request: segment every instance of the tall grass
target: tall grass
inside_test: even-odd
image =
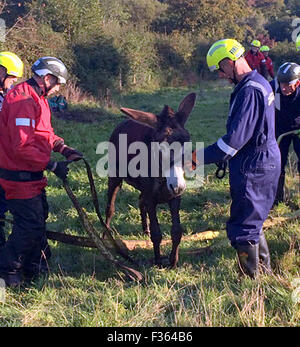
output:
[[[230,198],[228,176],[221,181],[214,179],[215,165],[205,168],[205,185],[186,191],[182,200],[181,218],[186,234],[206,230],[219,230],[219,236],[213,240],[181,242],[179,267],[172,270],[155,268],[151,264],[153,254],[152,249],[135,249],[131,254],[142,263],[140,270],[145,278],[144,283],[127,282],[120,273],[103,259],[97,250],[66,245],[51,241],[52,257],[49,262],[50,272],[48,278],[40,278],[18,289],[6,289],[6,303],[0,303],[0,326],[84,326],[167,327],[268,326],[298,326],[300,322],[300,308],[297,294],[300,261],[299,250],[299,220],[294,220],[276,225],[271,229],[266,230],[266,237],[269,244],[274,273],[270,276],[262,275],[254,280],[239,275],[235,254],[226,237],[225,222],[229,215]],[[198,93],[196,106],[187,124],[193,141],[204,141],[206,145],[212,143],[225,132],[230,87],[222,84],[206,84],[192,89]],[[98,142],[107,140],[114,126],[122,120],[120,113],[114,108],[112,115],[109,109],[105,114],[100,110],[99,115],[88,122],[80,122],[53,117],[53,125],[57,133],[65,138],[65,142],[82,151],[95,171],[96,164],[100,157],[95,152]],[[49,173],[47,191],[50,210],[47,229],[80,235],[85,234],[78,220],[77,214],[58,179]],[[145,239],[141,229],[138,207],[138,192],[125,183],[118,196],[113,226],[127,239]],[[124,106],[157,112],[167,103],[175,109],[181,100],[190,90],[186,89],[166,89],[155,93],[135,94],[124,96],[120,103]],[[87,178],[82,164],[72,164],[69,177],[70,184],[95,227],[101,229],[92,205]],[[287,177],[288,201],[271,210],[271,217],[287,215],[299,207],[298,182],[296,178],[295,158],[292,154]],[[160,205],[158,215],[164,238],[170,237],[170,215],[165,205]],[[101,179],[94,174],[102,213],[105,209],[106,195],[106,179]],[[209,252],[187,253],[196,248],[209,249]],[[170,245],[162,247],[163,254],[169,254]],[[83,115],[90,110],[87,106],[81,106]]]

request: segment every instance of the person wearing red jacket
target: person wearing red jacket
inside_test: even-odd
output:
[[[260,51],[261,52],[262,52],[266,60],[266,68],[268,73],[273,80],[274,78],[274,71],[272,59],[269,56],[270,49],[269,47],[265,45],[266,46],[261,46]]]
[[[251,47],[249,51],[246,53],[245,58],[248,64],[252,70],[255,70],[263,76],[263,77],[267,78],[267,73],[266,60],[263,54],[259,51],[261,46],[261,44],[259,40],[253,40],[251,43]]]
[[[33,77],[10,90],[4,100],[0,118],[0,186],[4,189],[8,207],[13,217],[13,226],[12,231],[6,243],[0,250],[0,277],[4,278],[7,286],[17,286],[21,284],[23,276],[31,278],[47,268],[47,261],[51,254],[46,235],[46,221],[48,214],[48,207],[45,190],[47,181],[42,172],[47,169],[55,173],[60,179],[66,179],[68,172],[69,161],[82,159],[82,154],[73,148],[65,145],[63,139],[55,134],[51,124],[51,114],[48,102],[45,97],[58,91],[61,84],[66,83],[68,73],[66,67],[59,59],[52,57],[42,57],[35,62],[32,67]],[[51,151],[60,152],[67,160],[57,162],[50,160]]]
[[[3,102],[6,94],[13,86],[15,82],[17,82],[18,78],[22,77],[23,75],[24,66],[22,60],[15,54],[11,52],[6,51],[2,51],[0,54],[0,110],[1,112]],[[4,231],[5,223],[3,220],[7,211],[7,205],[5,197],[5,191],[0,187],[0,219],[2,219],[0,222],[0,248],[4,245],[6,240]]]

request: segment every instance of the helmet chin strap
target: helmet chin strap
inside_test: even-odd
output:
[[[45,76],[43,76],[42,81],[43,79],[44,94],[44,96],[48,96],[49,91],[53,89],[54,88],[56,84],[55,85],[51,85],[51,83],[48,84],[50,84],[47,88],[45,81]]]
[[[233,78],[229,77],[227,78],[235,85],[236,85],[240,82],[237,79],[235,69],[235,61],[232,61],[233,65]],[[223,69],[222,68],[218,69],[223,72],[224,73],[225,73]]]
[[[3,91],[4,90],[4,86],[5,80],[6,80],[8,75],[6,74],[4,78],[0,80],[0,89],[1,87]]]
[[[45,81],[45,76],[42,77],[43,85],[43,95],[46,96],[47,96],[49,92],[51,89],[51,87],[47,87]]]
[[[237,85],[239,82],[237,79],[237,78],[235,70],[235,61],[233,61],[233,73],[234,77],[232,79],[231,77],[231,81],[235,84],[233,85]]]

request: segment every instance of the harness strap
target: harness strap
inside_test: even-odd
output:
[[[43,179],[43,171],[36,172],[24,171],[17,171],[0,168],[0,178],[10,181],[19,182],[23,182],[38,181]]]
[[[144,279],[142,275],[139,271],[129,267],[118,260],[111,252],[106,246],[103,240],[88,219],[87,215],[80,205],[76,197],[69,186],[66,178],[63,182],[64,187],[68,195],[77,211],[82,224],[84,228],[102,254],[105,258],[116,266],[120,268],[129,278],[140,281]],[[87,161],[83,157],[82,159],[85,164],[89,180],[93,202],[96,212],[100,222],[104,228],[107,236],[112,243],[117,253],[121,255],[124,258],[134,263],[135,262],[127,253],[124,249],[128,250],[126,246],[122,248],[113,236],[112,231],[106,224],[103,220],[99,209],[99,205],[91,169]]]

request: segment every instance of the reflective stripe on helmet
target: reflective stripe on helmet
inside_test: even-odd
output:
[[[223,59],[228,58],[232,60],[233,61],[235,61],[240,58],[245,51],[244,47],[237,41],[233,39],[224,39],[216,42],[211,46],[207,54],[206,61],[207,59],[207,64],[210,71],[214,71],[219,69],[219,64]]]
[[[277,78],[280,83],[285,83],[294,84],[299,78],[300,80],[300,67],[298,64],[290,62],[286,62],[279,67],[277,74]]]

